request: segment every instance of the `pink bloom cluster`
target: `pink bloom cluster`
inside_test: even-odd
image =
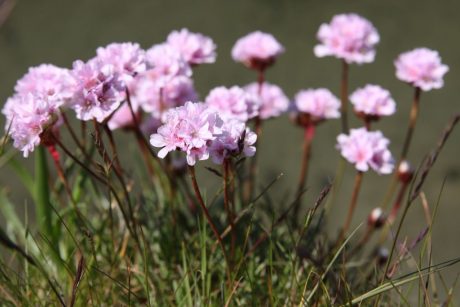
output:
[[[368,84],[364,87],[358,89],[353,92],[349,98],[354,107],[355,112],[359,115],[362,115],[366,117],[377,118],[384,116],[388,116],[394,114],[396,110],[396,104],[391,95],[389,91],[377,85]]]
[[[47,64],[44,64],[37,67],[30,68],[27,74],[17,81],[15,88],[15,94],[8,99],[2,111],[6,118],[6,123],[5,128],[13,140],[13,146],[23,152],[25,158],[42,142],[43,133],[58,126],[60,115],[59,107],[67,105],[73,95],[75,83],[68,70]]]
[[[427,48],[419,48],[403,53],[397,58],[395,62],[397,78],[423,90],[424,91],[441,88],[444,84],[443,80],[443,76],[447,73],[449,69],[447,65],[442,64],[441,59],[438,52]]]
[[[259,106],[258,105],[259,101],[256,96],[245,91],[241,87],[235,86],[228,88],[221,86],[211,90],[205,100],[206,105],[215,112],[218,112],[220,117],[224,120],[234,119],[239,121],[244,122],[258,115]]]
[[[274,63],[277,57],[284,52],[284,47],[270,34],[259,31],[255,31],[237,40],[233,48],[231,53],[234,60],[243,64],[252,69],[263,70]]]
[[[339,113],[340,106],[340,102],[328,89],[322,88],[317,89],[312,89],[302,90],[297,93],[294,100],[295,108],[299,113],[305,113],[309,115],[313,121],[320,121],[325,119],[340,118],[340,111]]]
[[[216,46],[210,38],[198,33],[193,33],[184,28],[179,31],[174,31],[169,34],[167,38],[167,43],[171,46],[180,51],[183,57],[189,64],[194,65],[202,64],[207,63],[214,63],[216,59]]]
[[[244,123],[233,121],[224,122],[216,112],[203,103],[196,103],[188,102],[184,105],[170,110],[165,113],[165,123],[159,127],[156,134],[152,134],[150,138],[150,142],[152,146],[162,148],[158,153],[159,158],[163,158],[171,151],[178,150],[186,153],[187,163],[193,166],[197,160],[207,160],[211,155],[214,162],[218,163],[228,156],[233,156],[242,153],[246,155],[254,155],[255,148],[252,146],[256,140],[254,136],[250,131],[246,130]]]
[[[259,83],[255,82],[248,85],[244,88],[247,92],[259,98],[259,117],[264,120],[270,118],[279,116],[288,110],[289,106],[289,100],[279,86],[265,82],[260,88]]]
[[[372,24],[366,19],[356,14],[342,14],[334,16],[329,24],[322,24],[316,36],[321,43],[314,48],[315,55],[319,57],[329,56],[333,56],[344,60],[348,63],[355,63],[359,64],[368,63],[374,61],[375,55],[375,47],[379,40],[379,34]]]
[[[346,160],[355,165],[356,169],[363,172],[368,171],[370,167],[379,174],[387,174],[391,173],[394,167],[394,161],[390,151],[388,150],[389,140],[379,131],[369,131],[365,128],[360,128],[356,129],[351,129],[349,135],[341,134],[336,138],[338,142],[337,147],[341,152],[341,154]]]

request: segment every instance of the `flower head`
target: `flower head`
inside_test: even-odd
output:
[[[377,85],[373,85],[369,84],[362,88],[360,88],[353,92],[350,97],[350,100],[354,107],[355,112],[359,115],[368,118],[373,118],[377,119],[382,116],[388,116],[394,114],[396,109],[396,104],[394,100],[393,100],[389,91]]]
[[[61,68],[50,64],[43,64],[36,67],[29,68],[29,71],[20,79],[16,82],[15,90],[18,95],[24,95],[31,94],[35,96],[48,97],[47,99],[53,101],[54,106],[66,104],[74,93],[75,87],[75,81],[72,77],[68,69]]]
[[[357,170],[364,172],[371,168],[379,174],[388,174],[392,172],[394,165],[394,161],[390,151],[388,150],[389,140],[379,131],[369,131],[365,128],[360,128],[358,129],[351,129],[349,134],[340,134],[337,138],[338,142],[337,147],[341,152],[342,156],[351,163],[354,164]]]
[[[137,43],[112,43],[105,47],[101,47],[97,48],[97,59],[104,65],[110,65],[115,72],[128,82],[132,80],[132,77],[146,69],[146,65],[144,59],[144,52]]]
[[[235,44],[232,50],[232,57],[235,61],[240,62],[252,69],[263,70],[274,63],[277,57],[284,52],[284,47],[275,39],[273,35],[259,31],[255,31],[239,39]]]
[[[246,92],[241,88],[236,86],[229,88],[228,88],[222,86],[212,89],[204,101],[212,110],[219,113],[219,116],[224,120],[235,119],[244,122],[258,115],[258,108],[259,101],[256,96]]]
[[[13,96],[7,100],[2,112],[6,117],[6,129],[13,140],[13,146],[23,152],[24,157],[28,157],[29,153],[33,151],[35,147],[47,139],[45,133],[56,127],[59,123],[60,114],[59,109],[59,104],[52,100],[46,95],[35,95],[28,93],[26,94]]]
[[[120,106],[120,104],[125,98],[126,85],[119,73],[118,74],[112,65],[106,65],[96,57],[85,63],[81,61],[74,61],[72,73],[77,83],[76,90],[73,98],[71,107],[76,111],[77,118],[85,121],[95,119],[100,123],[105,119]]]
[[[197,160],[205,160],[209,158],[208,144],[218,136],[221,132],[222,121],[216,113],[212,111],[205,105],[201,103],[186,102],[184,106],[177,107],[166,112],[165,117],[165,124],[159,127],[156,134],[152,134],[150,138],[150,142],[152,146],[162,148],[158,153],[158,157],[163,158],[171,151],[178,150],[186,153],[187,157],[187,164],[194,165]]]
[[[167,43],[174,48],[179,51],[184,59],[191,65],[195,65],[207,63],[211,63],[215,62],[216,56],[216,51],[215,53],[216,46],[212,39],[199,33],[194,33],[185,28],[178,31],[174,31],[169,34],[167,38]]]
[[[187,61],[184,58],[180,51],[175,48],[167,43],[155,45],[146,51],[146,60],[149,69],[152,69],[152,73],[154,73],[158,76],[169,77],[173,77],[179,75],[191,76],[192,74],[191,68]]]
[[[266,82],[262,84],[262,87],[259,95],[259,84],[255,82],[250,84],[245,87],[246,92],[247,92],[258,97],[260,101],[259,110],[259,117],[262,119],[266,119],[279,116],[283,113],[287,111],[289,107],[289,100],[279,86],[271,84]]]
[[[235,157],[241,154],[247,157],[254,156],[256,149],[254,145],[257,139],[257,135],[253,132],[242,122],[235,120],[230,120],[224,122],[221,128],[221,132],[211,143],[209,147],[209,152],[214,163],[221,165],[226,158]]]
[[[442,87],[444,83],[443,80],[443,76],[447,73],[449,69],[447,65],[442,64],[441,59],[438,52],[427,48],[418,48],[401,54],[395,61],[396,73],[397,78],[423,90],[424,91],[428,91],[432,89],[438,89]]]
[[[379,40],[379,34],[372,24],[366,19],[356,14],[342,14],[334,16],[329,24],[322,24],[316,36],[321,43],[314,48],[315,55],[319,57],[332,56],[345,60],[348,64],[355,63],[359,64],[368,63],[374,61],[375,55],[375,47]]]
[[[310,116],[310,119],[317,122],[327,119],[336,118],[340,118],[340,101],[328,90],[324,88],[320,88],[318,89],[312,89],[302,90],[297,93],[294,100],[295,107],[298,112],[305,113]]]

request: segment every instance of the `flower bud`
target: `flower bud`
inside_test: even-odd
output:
[[[368,218],[368,223],[369,227],[379,228],[383,226],[384,225],[386,220],[386,216],[384,214],[382,209],[378,207],[374,209],[373,209],[369,215]]]
[[[414,170],[410,164],[407,160],[403,160],[399,165],[398,170],[398,179],[403,183],[409,183],[412,179],[414,174]]]
[[[383,247],[380,247],[377,252],[377,262],[379,265],[383,265],[386,264],[387,261],[389,256],[389,252],[387,248]]]

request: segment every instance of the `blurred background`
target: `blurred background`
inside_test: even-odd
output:
[[[404,138],[413,90],[395,78],[393,62],[399,53],[422,45],[439,51],[445,64],[450,67],[443,89],[422,94],[421,111],[409,159],[416,167],[435,145],[443,129],[453,114],[460,111],[459,89],[460,71],[460,2],[455,0],[432,1],[426,0],[345,1],[299,0],[235,0],[229,1],[203,0],[189,1],[167,0],[162,1],[144,0],[121,1],[109,0],[44,0],[38,1],[22,0],[14,2],[4,0],[0,17],[0,106],[12,93],[15,82],[31,67],[45,62],[69,68],[75,59],[85,60],[93,56],[97,47],[113,42],[131,41],[140,43],[144,48],[163,42],[170,31],[185,27],[212,37],[218,47],[217,63],[199,67],[194,74],[195,86],[203,99],[212,87],[220,85],[244,85],[255,80],[256,74],[231,60],[230,50],[236,40],[251,31],[260,30],[271,33],[287,48],[274,67],[268,70],[267,80],[281,86],[290,98],[299,90],[312,87],[327,87],[339,96],[340,62],[333,58],[316,58],[313,53],[316,33],[321,23],[330,21],[334,14],[349,12],[355,12],[369,19],[379,31],[381,38],[375,63],[360,66],[352,65],[350,71],[350,92],[367,83],[378,84],[390,90],[397,103],[397,114],[376,124],[391,141],[391,149],[396,157],[399,153]],[[433,209],[444,182],[438,215],[433,231],[433,258],[435,263],[459,256],[460,212],[460,129],[456,129],[452,135],[427,180],[424,190]],[[268,193],[274,201],[284,199],[289,192],[294,193],[298,174],[301,153],[302,131],[290,123],[287,116],[266,123],[258,149],[260,160],[260,185],[265,185],[282,172],[284,176]],[[338,164],[338,153],[334,147],[341,123],[337,120],[322,124],[314,141],[308,185],[309,189],[305,197],[305,208],[312,205],[322,186],[333,178]],[[364,220],[369,212],[380,203],[389,183],[390,176],[379,176],[369,171],[365,177],[354,221],[355,225]],[[343,187],[331,211],[330,232],[335,234],[343,220],[348,204],[355,171],[347,164]],[[22,212],[27,205],[26,194],[12,171],[3,167],[0,176],[0,187],[7,190]],[[421,205],[418,200],[410,211],[403,233],[411,242],[426,225]],[[208,194],[213,194],[220,184],[210,173],[201,170],[200,179],[208,182]],[[127,148],[137,146],[125,137],[122,144]],[[456,268],[447,274],[450,280],[460,271]],[[356,118],[352,118],[352,128],[360,125]],[[33,158],[26,160],[18,155],[19,160],[31,164]],[[3,116],[0,125],[4,126]]]

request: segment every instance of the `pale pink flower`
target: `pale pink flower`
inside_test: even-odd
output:
[[[5,128],[13,140],[13,146],[23,152],[24,157],[28,157],[29,153],[33,151],[35,147],[39,145],[46,139],[45,132],[50,131],[58,126],[60,117],[59,106],[55,100],[48,99],[48,95],[34,95],[30,93],[13,96],[7,100],[2,112],[6,117],[6,124]]]
[[[127,102],[124,102],[115,112],[111,117],[107,124],[110,130],[113,130],[121,128],[129,128],[134,127],[135,123],[140,121],[141,118],[138,105],[136,103],[132,103],[132,111]],[[135,117],[132,116],[132,113],[134,113]]]
[[[312,120],[316,121],[320,121],[325,119],[340,118],[340,111],[339,113],[340,106],[340,102],[337,97],[332,94],[328,89],[322,88],[317,89],[312,89],[302,90],[297,93],[294,100],[295,107],[298,112],[305,113],[311,116]]]
[[[166,43],[155,45],[146,51],[146,61],[149,69],[153,69],[151,73],[154,73],[158,76],[166,76],[173,77],[179,75],[191,76],[192,72],[191,67],[183,57],[180,51]]]
[[[366,19],[356,14],[342,14],[334,16],[329,24],[325,23],[320,26],[317,37],[320,42],[314,49],[315,55],[319,57],[329,56],[333,56],[344,60],[348,63],[355,63],[360,64],[373,62],[375,57],[375,47],[379,40],[379,34],[372,24]]]
[[[71,107],[76,111],[77,118],[85,121],[95,119],[99,122],[101,122],[119,107],[121,102],[125,99],[125,93],[126,87],[125,83],[120,76],[114,69],[113,65],[106,65],[96,58],[85,63],[81,61],[74,61],[72,73],[77,82],[76,91],[73,98]]]
[[[206,63],[214,63],[216,59],[216,46],[212,39],[199,33],[195,33],[191,32],[187,29],[184,28],[179,31],[174,31],[169,34],[167,38],[167,43],[171,46],[176,49],[181,53],[183,58],[191,65],[196,65]]]
[[[403,53],[395,60],[396,74],[397,78],[425,91],[442,88],[444,83],[443,80],[443,76],[448,72],[449,68],[447,65],[442,64],[441,59],[438,52],[427,48],[418,48],[404,53]]]
[[[222,131],[211,143],[209,147],[209,152],[214,163],[218,164],[222,164],[225,158],[237,157],[242,154],[246,157],[254,156],[256,151],[255,144],[257,140],[257,135],[253,132],[242,122],[235,120],[224,121],[221,129]]]
[[[235,86],[228,88],[221,86],[211,90],[204,102],[213,110],[218,113],[223,120],[235,119],[244,122],[258,115],[258,111],[260,102],[255,95],[245,92],[242,88]]]
[[[357,114],[362,114],[365,116],[378,118],[382,116],[388,116],[394,114],[396,110],[396,104],[391,95],[389,91],[377,85],[368,84],[364,87],[358,89],[353,92],[349,98],[351,102],[354,106],[354,109]]]
[[[59,106],[67,103],[74,93],[75,87],[75,81],[71,75],[69,70],[49,64],[42,64],[36,67],[29,68],[28,72],[20,79],[16,82],[15,90],[19,96],[29,94],[42,96],[43,97],[47,95],[48,99],[55,101],[52,103]]]
[[[379,131],[369,131],[365,128],[360,128],[358,129],[351,129],[349,135],[341,134],[336,138],[338,142],[337,147],[341,152],[341,154],[346,160],[355,165],[357,170],[364,172],[371,168],[379,174],[388,174],[392,172],[394,165],[394,161],[390,151],[388,150],[389,140]]]
[[[284,52],[284,47],[275,39],[273,35],[259,31],[255,31],[237,40],[232,50],[232,57],[235,61],[240,62],[252,69],[263,70],[274,63],[278,56]]]
[[[169,109],[183,105],[186,101],[195,101],[199,98],[194,87],[193,81],[191,78],[181,75],[170,77],[159,77],[151,71],[147,71],[138,77],[132,92],[133,101],[137,102],[145,112],[151,113],[155,117],[160,118],[163,113]]]
[[[218,136],[221,132],[222,121],[216,113],[211,111],[207,106],[201,103],[186,102],[184,106],[178,107],[167,111],[165,115],[165,124],[159,127],[156,134],[150,135],[150,142],[152,146],[162,148],[158,153],[158,157],[163,158],[171,151],[178,150],[186,153],[187,161],[188,165],[194,165],[197,160],[205,160],[209,158],[208,144]]]
[[[125,42],[127,43],[112,43],[104,47],[97,48],[97,59],[104,65],[111,65],[114,72],[118,73],[126,82],[132,81],[132,77],[146,69],[146,64],[144,60],[144,55],[145,53],[137,43]]]
[[[259,117],[262,119],[266,119],[279,116],[288,110],[289,106],[289,100],[279,86],[265,82],[262,86],[260,90],[257,81],[246,86],[245,89],[247,92],[258,97],[260,102],[259,109]]]

